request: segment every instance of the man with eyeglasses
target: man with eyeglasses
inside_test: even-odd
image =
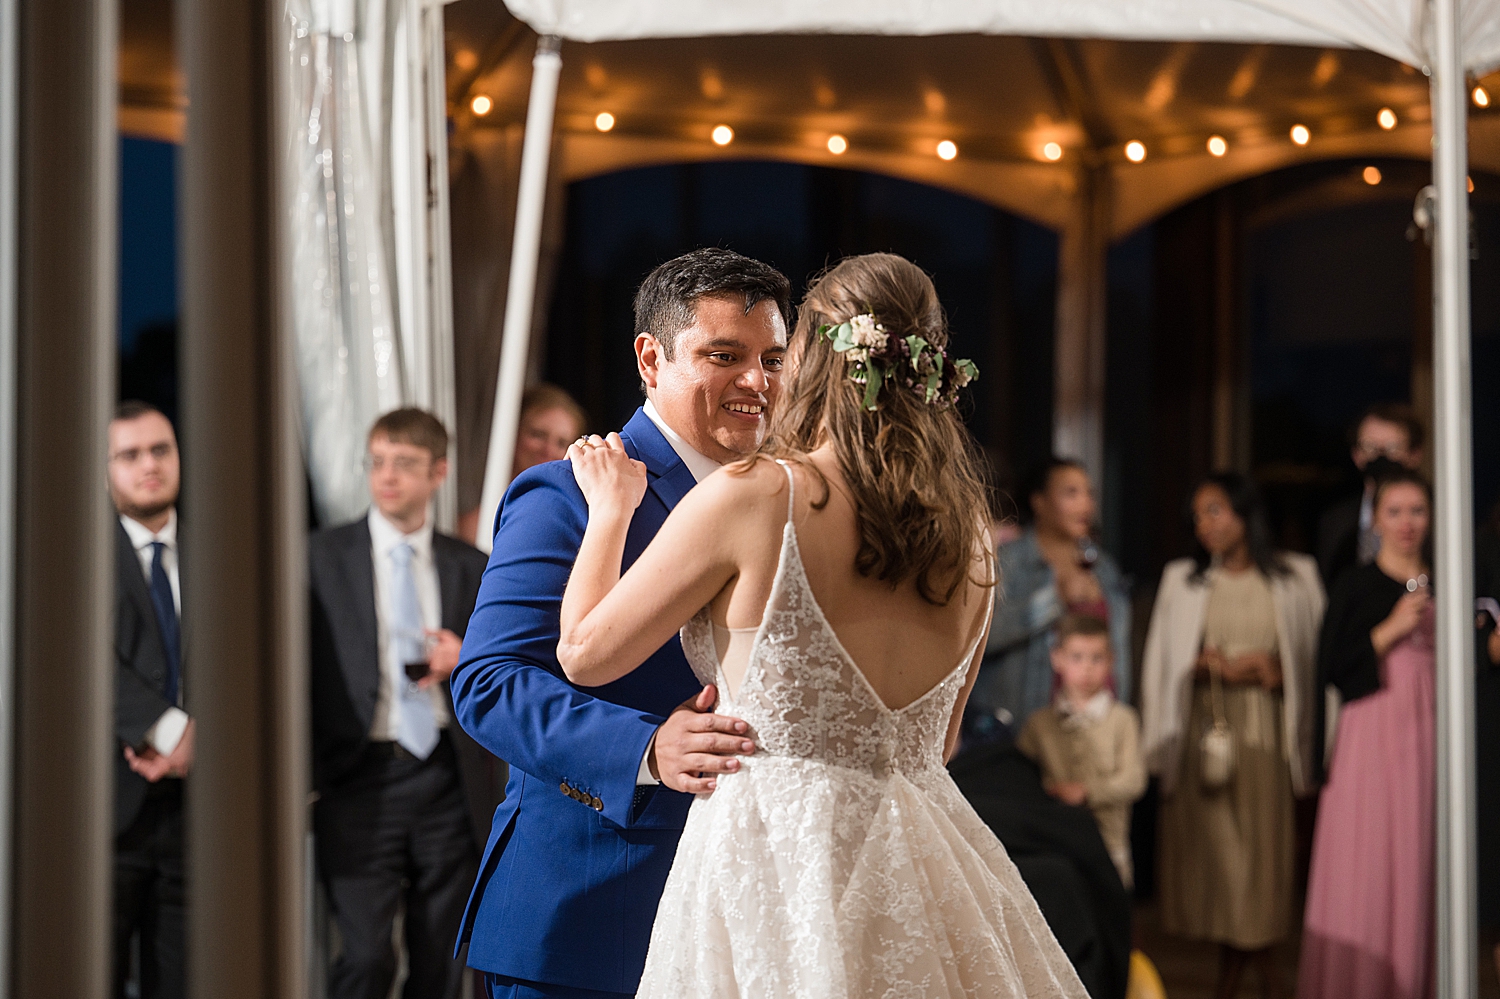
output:
[[[1394,466],[1420,470],[1423,455],[1424,427],[1409,406],[1384,403],[1372,406],[1363,412],[1354,429],[1351,458],[1362,479],[1363,490],[1328,508],[1319,521],[1317,556],[1325,587],[1330,588],[1339,575],[1352,566],[1370,564],[1379,550],[1379,539],[1372,530],[1373,515],[1372,504],[1375,486],[1383,468]]]
[[[141,401],[121,402],[108,429],[107,482],[117,512],[116,661],[116,760],[113,925],[113,995],[125,997],[133,948],[138,954],[137,980],[141,999],[177,999],[185,994],[184,951],[185,904],[183,842],[184,783],[193,761],[194,723],[185,710],[180,615],[182,603],[176,509],[180,480],[179,454],[173,426],[159,410]]]
[[[448,435],[440,421],[425,411],[407,407],[380,416],[369,433],[365,464],[372,503],[366,517],[316,533],[309,540],[311,604],[311,691],[317,861],[342,944],[327,983],[330,999],[386,999],[398,971],[393,936],[397,911],[404,911],[403,934],[407,959],[406,999],[445,999],[458,996],[464,967],[452,956],[464,903],[477,867],[478,853],[503,784],[501,765],[456,726],[447,678],[453,672],[487,559],[476,548],[434,530],[429,505],[448,474]]]

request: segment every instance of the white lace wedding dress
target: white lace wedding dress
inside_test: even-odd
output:
[[[720,776],[716,793],[693,804],[658,911],[638,999],[855,999],[939,999],[943,997],[1088,997],[1001,843],[966,802],[942,765],[946,729],[975,647],[933,689],[898,711],[885,706],[841,645],[810,590],[789,509],[775,582],[763,622],[750,640],[745,673],[732,699],[726,692],[720,710],[749,722],[759,750],[736,773]],[[700,680],[726,690],[714,628],[706,608],[682,629],[683,646]]]

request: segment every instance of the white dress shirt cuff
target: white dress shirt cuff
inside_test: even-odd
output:
[[[183,735],[190,719],[188,714],[176,707],[169,707],[147,731],[145,737],[145,742],[163,756],[168,756],[175,750]]]
[[[643,754],[639,768],[636,784],[638,786],[655,786],[660,784],[659,780],[652,775],[650,767],[650,761],[655,741],[654,734]]]

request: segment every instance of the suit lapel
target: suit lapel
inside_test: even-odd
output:
[[[440,614],[441,627],[461,634],[467,622],[456,618],[454,612],[463,604],[460,591],[462,585],[461,566],[458,560],[450,557],[442,535],[433,532],[432,556],[439,584]]]
[[[648,488],[655,493],[669,512],[697,483],[691,472],[656,426],[641,407],[621,432],[622,438],[634,457],[646,464],[648,472]]]
[[[352,653],[345,664],[346,668],[368,676],[367,670],[379,674],[378,626],[376,617],[374,577],[370,535],[367,520],[360,519],[357,530],[349,531],[341,555],[342,569],[347,583],[343,591],[347,596],[348,604],[345,609],[353,629],[350,648]]]

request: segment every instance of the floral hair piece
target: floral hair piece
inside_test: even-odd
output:
[[[817,335],[829,339],[835,352],[844,354],[849,366],[848,378],[865,386],[862,406],[869,411],[877,410],[880,390],[889,382],[919,393],[926,403],[947,407],[956,399],[957,391],[978,378],[978,369],[970,359],[949,359],[946,352],[917,335],[902,337],[890,335],[871,313],[864,313],[840,324],[819,326]]]

